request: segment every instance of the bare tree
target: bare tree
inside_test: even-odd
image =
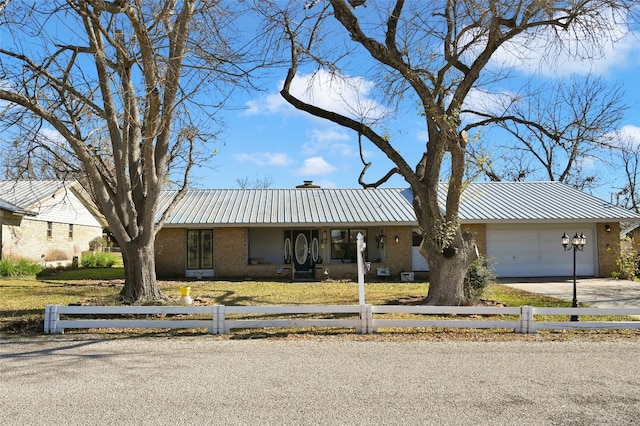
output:
[[[126,300],[137,303],[164,297],[155,280],[154,238],[167,216],[186,191],[190,169],[207,153],[204,143],[214,137],[215,112],[227,99],[235,85],[248,76],[241,67],[242,53],[232,45],[240,33],[233,25],[237,4],[230,2],[185,0],[180,2],[77,0],[52,0],[47,2],[8,2],[0,12],[3,40],[0,53],[0,98],[3,102],[0,117],[6,132],[17,134],[18,149],[35,159],[37,153],[62,171],[84,174],[97,203],[122,251],[125,270],[125,285],[120,295]],[[157,212],[159,192],[172,182],[179,191],[166,211]],[[42,130],[55,130],[57,138],[42,138]]]
[[[507,137],[489,141],[485,145],[471,144],[468,151],[470,160],[479,171],[493,181],[509,180],[518,181],[537,179],[563,182],[583,190],[597,185],[597,175],[587,171],[596,169],[582,167],[589,162],[602,163],[603,154],[616,146],[611,136],[627,108],[623,103],[622,88],[618,85],[608,86],[601,78],[573,76],[569,79],[545,85],[526,96],[520,95],[504,97],[503,105],[493,105],[500,113],[467,109],[462,111],[477,116],[480,120],[467,125],[466,131],[493,123],[507,133]]]
[[[238,178],[235,180],[237,185],[240,189],[267,189],[271,187],[274,182],[274,177],[265,176],[261,177],[254,177],[252,178],[247,176],[242,178]]]
[[[264,15],[280,23],[289,42],[290,65],[281,94],[294,107],[351,129],[371,142],[393,162],[397,171],[408,183],[413,191],[415,213],[423,233],[421,252],[430,264],[430,286],[426,303],[440,305],[457,305],[465,303],[463,280],[469,265],[477,257],[473,234],[462,231],[459,222],[459,205],[467,162],[467,137],[462,124],[461,109],[472,90],[504,77],[507,70],[489,70],[489,63],[493,56],[517,37],[517,43],[526,47],[529,41],[550,37],[549,44],[562,39],[561,34],[575,35],[570,39],[584,42],[610,30],[610,21],[604,18],[612,10],[630,8],[634,2],[602,0],[550,1],[488,1],[441,0],[377,2],[334,0],[309,0],[303,9],[298,1],[275,13],[272,8]],[[292,93],[291,84],[301,67],[329,70],[337,77],[347,75],[364,75],[385,87],[386,105],[395,106],[405,97],[413,101],[428,133],[423,154],[412,167],[400,151],[400,147],[374,123],[361,116],[350,116],[306,102]],[[446,182],[445,194],[439,195],[443,177]]]
[[[622,166],[625,180],[622,187],[614,195],[616,204],[640,213],[640,184],[638,180],[640,177],[640,145],[639,141],[635,141],[620,135],[621,140],[618,149],[613,151],[614,155],[618,157]]]

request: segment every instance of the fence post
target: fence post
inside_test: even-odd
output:
[[[360,325],[356,331],[360,334],[371,334],[371,305],[361,304],[360,307]]]
[[[217,305],[212,305],[211,308],[211,317],[212,323],[210,328],[209,326],[208,333],[211,334],[219,334],[218,327],[218,322],[217,324],[218,318],[217,310]]]
[[[45,334],[49,334],[50,333],[49,314],[50,316],[51,305],[47,305],[45,306],[44,319],[44,332]]]
[[[60,305],[46,305],[45,309],[44,328],[44,332],[47,334],[62,334],[64,330],[58,330],[59,313],[58,309]]]
[[[358,275],[359,297],[359,303],[361,306],[365,304],[365,295],[364,276],[365,272],[364,253],[366,246],[363,235],[359,232],[357,235],[357,261]]]
[[[523,334],[531,334],[536,332],[534,323],[533,312],[533,306],[521,306],[520,321],[520,329],[516,331]]]
[[[217,314],[218,334],[224,334],[230,332],[227,329],[225,318],[225,305],[218,305]]]

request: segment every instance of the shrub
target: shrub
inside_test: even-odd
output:
[[[89,249],[92,251],[100,251],[105,247],[106,247],[107,243],[106,239],[103,237],[97,237],[95,238],[89,242]]]
[[[109,268],[113,266],[116,262],[116,258],[113,254],[109,253],[101,252],[89,252],[82,255],[81,265],[86,268]]]
[[[639,254],[637,250],[636,251],[628,239],[621,245],[621,251],[616,261],[619,271],[617,274],[613,273],[614,277],[619,278],[632,280],[640,274],[639,261]]]
[[[477,302],[486,287],[495,281],[496,277],[489,265],[485,257],[481,256],[473,262],[470,266],[465,277],[464,284],[464,290],[465,296],[470,303]]]
[[[21,276],[28,276],[35,275],[42,271],[43,267],[41,265],[34,261],[22,258],[8,258],[4,259],[0,259],[0,276],[8,277]]]

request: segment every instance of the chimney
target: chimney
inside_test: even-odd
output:
[[[316,189],[321,187],[318,185],[314,185],[312,180],[305,180],[302,185],[297,185],[296,188],[299,189]]]

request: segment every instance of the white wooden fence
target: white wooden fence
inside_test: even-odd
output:
[[[640,319],[636,321],[536,321],[536,315],[559,316],[577,315],[602,316],[640,316],[640,308],[628,309],[562,308],[541,308],[529,306],[513,307],[472,307],[373,305],[307,305],[285,306],[227,306],[223,305],[201,306],[72,306],[46,305],[43,331],[48,334],[61,334],[66,329],[127,328],[146,328],[169,329],[181,328],[206,329],[212,334],[228,333],[233,329],[266,328],[296,328],[319,327],[353,328],[360,334],[374,333],[380,328],[501,328],[512,329],[518,333],[534,333],[540,329],[640,329]],[[402,315],[421,315],[421,318],[398,318]],[[428,316],[450,315],[445,319],[433,319]],[[503,319],[482,319],[481,316],[504,317]],[[318,317],[325,316],[331,318],[304,318],[310,315]]]

